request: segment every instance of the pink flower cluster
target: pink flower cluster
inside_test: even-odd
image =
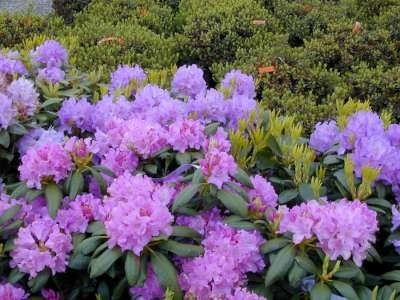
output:
[[[22,288],[11,285],[13,284],[7,283],[2,283],[4,284],[0,284],[0,299],[5,300],[24,300],[28,298],[28,296]]]
[[[347,261],[351,256],[356,264],[360,266],[367,255],[367,251],[375,240],[375,235],[378,229],[377,213],[369,209],[367,205],[357,200],[353,201],[343,199],[336,202],[329,202],[321,204],[314,200],[289,208],[284,207],[282,211],[282,217],[279,228],[279,233],[288,233],[292,234],[293,242],[299,244],[304,241],[315,238],[319,247],[332,259],[336,259],[341,257]]]
[[[169,236],[172,231],[171,225],[173,218],[167,206],[172,199],[173,191],[166,186],[161,186],[157,185],[148,177],[141,175],[134,176],[127,172],[115,179],[108,189],[110,196],[105,199],[102,213],[103,219],[107,234],[109,237],[108,244],[110,248],[117,246],[124,250],[132,251],[138,256],[145,246],[150,242],[152,238],[161,235]]]

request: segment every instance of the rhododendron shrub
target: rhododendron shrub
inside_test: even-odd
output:
[[[28,53],[5,52],[0,55],[0,245],[0,299],[149,299],[317,299],[396,299],[399,290],[400,272],[400,211],[398,203],[400,187],[400,125],[390,123],[390,115],[380,116],[368,109],[368,105],[352,101],[337,104],[338,119],[317,123],[309,141],[302,136],[302,126],[291,117],[264,110],[254,99],[256,93],[254,79],[238,70],[230,71],[216,88],[207,88],[201,68],[195,65],[180,66],[172,78],[170,91],[162,88],[139,66],[122,65],[110,75],[110,82],[100,82],[96,73],[81,73],[70,66],[66,49],[58,41],[46,41]]]

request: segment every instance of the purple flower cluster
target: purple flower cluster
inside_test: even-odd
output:
[[[33,278],[40,272],[48,268],[52,271],[53,275],[58,272],[64,272],[68,263],[69,253],[72,249],[72,240],[70,235],[62,231],[56,222],[48,218],[43,219],[38,219],[27,226],[20,229],[14,242],[15,248],[11,253],[12,259],[10,263],[11,267],[17,267],[19,271],[30,274],[28,275]]]
[[[24,300],[28,298],[28,295],[22,288],[11,285],[13,284],[7,283],[3,283],[1,284],[0,285],[0,299],[5,300]]]
[[[127,65],[123,65],[118,68],[115,72],[111,74],[110,91],[112,92],[118,89],[124,89],[134,82],[135,88],[137,88],[145,81],[147,77],[144,71],[140,66],[136,65],[133,68]]]
[[[171,225],[173,218],[167,206],[171,200],[173,194],[171,190],[168,194],[168,188],[157,185],[148,177],[141,175],[133,176],[126,171],[124,174],[115,179],[108,189],[110,196],[104,202],[103,213],[103,219],[107,233],[109,237],[108,244],[111,249],[116,245],[125,250],[132,251],[139,256],[143,249],[150,241],[154,237],[161,235],[169,236],[172,231]]]
[[[375,240],[375,234],[378,229],[377,215],[375,211],[370,210],[367,205],[357,200],[351,202],[343,199],[337,202],[330,202],[321,204],[314,200],[302,204],[289,209],[283,207],[282,217],[279,228],[279,233],[291,233],[294,244],[299,244],[306,240],[311,240],[315,238],[319,247],[332,259],[336,259],[340,257],[347,260],[352,256],[354,262],[360,267],[367,255],[367,251]]]
[[[21,164],[19,167],[20,175],[20,179],[26,182],[29,187],[35,187],[39,189],[42,187],[42,183],[47,183],[53,181],[57,183],[68,176],[69,172],[72,168],[72,164],[71,157],[62,145],[55,143],[46,143],[46,144],[36,147],[29,148],[25,155],[21,159]]]
[[[180,284],[187,294],[199,299],[235,299],[234,295],[241,294],[248,296],[251,294],[244,290],[239,291],[246,281],[246,273],[251,272],[260,272],[264,267],[264,262],[259,250],[263,240],[259,233],[242,230],[236,230],[218,221],[219,215],[214,211],[196,217],[193,221],[196,229],[199,225],[205,236],[202,244],[205,250],[203,255],[190,260],[185,260],[182,264],[182,272],[179,278]],[[187,218],[180,221],[187,224],[192,222]],[[215,216],[216,220],[209,218]]]
[[[31,51],[31,56],[34,63],[38,65],[42,65],[46,67],[60,67],[68,62],[68,53],[66,49],[58,42],[54,40],[48,40],[41,45],[37,47],[34,51]]]
[[[205,81],[203,77],[203,72],[200,68],[195,65],[191,65],[187,66],[186,65],[180,67],[175,74],[172,83],[172,90],[177,93],[181,94],[185,96],[193,98],[197,95],[205,91],[207,87]]]
[[[222,87],[228,90],[232,90],[231,95],[245,96],[249,98],[253,98],[256,96],[254,80],[250,75],[247,75],[238,70],[233,70],[227,73],[221,83]]]
[[[278,196],[275,191],[271,183],[266,180],[266,179],[259,175],[251,176],[251,181],[253,185],[253,188],[249,190],[248,194],[250,199],[250,210],[254,212],[263,213],[268,209],[273,209],[277,206]]]
[[[328,121],[321,123],[322,122],[317,123],[315,127],[315,131],[311,134],[309,143],[311,148],[316,150],[321,153],[323,153],[330,149],[332,146],[338,142],[339,129],[335,121]]]
[[[162,299],[164,295],[164,292],[157,278],[156,277],[152,267],[149,265],[147,269],[147,274],[146,279],[143,286],[141,287],[137,286],[133,287],[130,289],[130,293],[135,297],[135,299],[143,300],[150,299]]]

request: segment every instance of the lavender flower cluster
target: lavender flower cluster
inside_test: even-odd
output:
[[[17,212],[0,224],[9,230],[1,238],[13,240],[6,268],[13,268],[28,279],[12,282],[4,279],[0,285],[0,299],[25,299],[36,292],[27,282],[33,282],[45,274],[56,277],[72,270],[80,257],[81,270],[93,285],[98,284],[96,277],[102,276],[102,282],[119,276],[122,268],[129,279],[121,281],[134,299],[162,299],[172,288],[176,298],[182,290],[185,299],[266,299],[268,292],[262,293],[249,284],[253,277],[263,278],[274,262],[261,251],[273,238],[281,238],[297,249],[317,249],[331,260],[352,261],[361,268],[379,229],[378,214],[365,203],[358,200],[319,199],[280,207],[282,188],[276,186],[278,172],[253,168],[250,175],[243,171],[233,151],[235,145],[228,134],[238,129],[238,123],[261,111],[255,99],[256,92],[253,78],[237,70],[227,73],[218,89],[208,88],[201,69],[195,65],[179,67],[172,80],[170,91],[149,83],[146,73],[140,66],[120,66],[111,76],[107,91],[95,102],[87,94],[63,99],[54,112],[55,120],[45,126],[34,121],[35,114],[44,110],[40,105],[43,100],[36,86],[62,84],[68,73],[68,52],[57,41],[47,41],[29,53],[32,63],[29,71],[13,52],[0,57],[0,126],[4,132],[14,124],[31,118],[27,131],[15,144],[19,154],[17,170],[24,193],[7,195],[5,190],[1,192],[0,215],[9,215],[12,208],[17,207]],[[310,139],[310,146],[320,153],[335,151],[339,154],[349,153],[354,163],[356,176],[361,176],[362,167],[368,166],[380,169],[379,180],[393,186],[394,191],[400,191],[399,171],[400,135],[398,124],[386,128],[376,113],[359,112],[350,116],[344,129],[340,130],[335,121],[319,123]],[[44,282],[40,292],[44,299],[62,299],[63,291],[54,284]],[[393,206],[392,232],[400,228],[399,211]],[[194,252],[184,255],[185,245]],[[36,83],[28,78],[30,72],[36,79]],[[176,208],[183,202],[189,206]],[[137,275],[134,271],[129,264],[136,266]]]

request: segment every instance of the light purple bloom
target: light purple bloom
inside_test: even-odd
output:
[[[205,123],[209,123],[215,121],[226,123],[226,117],[228,105],[228,101],[225,101],[224,96],[218,91],[214,89],[210,89],[203,93],[199,93],[195,98],[189,98],[187,105],[187,110],[191,118],[197,119]]]
[[[316,124],[314,132],[311,134],[309,143],[310,147],[321,153],[323,153],[330,149],[334,144],[338,142],[339,129],[335,121],[327,121],[323,122],[319,122]]]
[[[128,250],[132,251],[139,256],[143,249],[150,241],[154,236],[164,235],[168,236],[172,233],[172,229],[171,225],[173,218],[164,199],[160,199],[156,192],[159,187],[152,182],[150,178],[140,175],[133,176],[127,172],[114,180],[108,190],[110,196],[104,201],[104,223],[108,237],[109,235],[108,246],[111,248],[118,246],[123,250]]]
[[[47,40],[33,51],[31,51],[31,56],[34,63],[39,65],[43,65],[47,67],[60,67],[68,62],[68,53],[66,49],[57,41],[53,40]]]
[[[92,121],[91,117],[93,110],[93,106],[84,98],[80,99],[70,98],[63,102],[61,107],[58,112],[58,115],[61,127],[62,130],[66,130],[70,132],[73,128],[77,128],[86,131],[92,131]]]
[[[139,162],[138,158],[135,154],[130,151],[126,150],[122,150],[119,148],[115,149],[111,149],[106,152],[103,157],[101,161],[101,165],[103,165],[107,167],[114,172],[117,176],[122,175],[126,171],[134,171],[137,167]]]
[[[0,128],[6,129],[12,123],[14,119],[17,115],[17,111],[13,104],[12,100],[4,94],[0,93]]]
[[[198,66],[194,65],[184,65],[177,69],[172,82],[172,91],[193,98],[200,93],[204,92],[207,88],[205,80],[203,78],[203,72]]]
[[[58,67],[46,67],[48,68],[41,69],[38,74],[38,78],[43,80],[49,83],[54,84],[58,83],[63,80],[64,80],[65,76],[65,72],[61,69]]]
[[[255,85],[252,76],[245,74],[238,70],[233,70],[226,74],[221,84],[225,89],[232,89],[231,95],[245,96],[249,98],[253,98],[256,96],[255,89]]]
[[[386,134],[392,145],[399,148],[400,146],[400,125],[398,124],[390,124],[388,128]]]
[[[218,151],[217,148],[206,153],[205,157],[199,161],[200,167],[203,174],[206,178],[207,182],[211,183],[215,185],[219,188],[222,188],[223,183],[229,181],[230,176],[232,176],[236,173],[237,167],[233,157],[229,154],[225,152]]]
[[[55,143],[62,144],[65,137],[63,133],[55,130],[52,128],[47,129],[37,128],[31,130],[21,138],[18,142],[18,150],[21,156],[25,154],[29,148],[33,147],[37,147],[46,144],[51,143]]]
[[[118,89],[123,89],[129,86],[133,81],[135,84],[136,89],[145,81],[147,76],[144,71],[140,66],[136,65],[132,67],[128,65],[124,65],[119,67],[115,72],[111,74],[110,91],[112,92]]]
[[[248,195],[251,200],[250,207],[252,211],[264,213],[268,208],[274,208],[277,206],[278,196],[275,191],[271,183],[259,175],[251,176],[251,181],[254,187],[254,188],[249,190]]]
[[[260,296],[255,293],[250,292],[245,288],[236,288],[233,294],[229,296],[225,299],[230,300],[239,300],[237,299],[244,300],[268,300],[264,297]]]
[[[39,95],[36,90],[32,81],[24,78],[19,78],[11,83],[7,90],[8,95],[11,99],[13,101],[13,105],[16,109],[19,117],[23,118],[34,115],[35,112],[38,105],[38,99]]]
[[[247,120],[249,116],[252,111],[256,110],[257,106],[257,102],[253,99],[242,95],[234,95],[233,97],[227,100],[227,119],[229,120],[228,125],[231,128],[236,128],[239,120]]]
[[[214,149],[224,152],[229,152],[230,148],[231,148],[231,144],[228,138],[228,134],[223,127],[218,127],[218,128],[214,135],[210,136],[203,144],[202,147],[205,152],[208,152]]]
[[[20,61],[11,57],[8,56],[10,55],[5,56],[0,54],[0,73],[5,74],[12,75],[14,74],[25,75],[27,74],[27,70],[23,63]]]
[[[46,300],[62,300],[62,298],[60,294],[55,291],[51,289],[42,289],[41,292],[42,297]]]
[[[16,239],[14,243],[15,247],[11,254],[12,261],[11,259],[10,265],[12,268],[17,267],[21,272],[29,274],[31,278],[35,277],[40,272],[47,268],[48,268],[52,271],[53,275],[59,272],[64,272],[68,263],[69,253],[73,247],[70,235],[62,232],[57,224],[52,219],[39,219],[26,227],[20,228]]]
[[[195,121],[187,119],[183,120],[180,120],[173,123],[169,126],[168,137],[168,142],[174,150],[178,151],[182,153],[189,149],[193,149],[200,150],[201,146],[205,139],[204,131],[204,127],[199,121]]]
[[[28,294],[21,288],[11,285],[13,284],[7,283],[2,283],[4,284],[0,284],[0,299],[5,300],[24,300],[28,298]]]
[[[57,183],[68,176],[69,171],[72,169],[72,163],[70,155],[66,152],[60,144],[52,143],[48,144],[45,144],[36,148],[30,148],[27,152],[21,159],[22,163],[18,169],[20,173],[20,179],[27,182],[27,185],[32,188],[35,187],[40,190],[43,181],[53,181]]]

